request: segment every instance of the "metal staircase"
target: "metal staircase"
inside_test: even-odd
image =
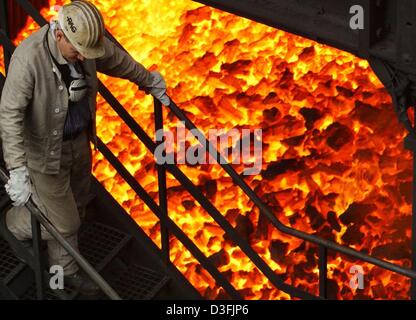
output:
[[[165,273],[151,269],[136,263],[131,263],[126,257],[131,253],[128,249],[133,240],[132,236],[122,231],[99,222],[88,222],[81,225],[79,233],[79,248],[81,254],[94,268],[116,291],[122,299],[138,299],[149,300],[153,298],[168,284],[169,278]],[[37,298],[35,275],[32,269],[16,257],[8,242],[0,236],[0,299],[16,299],[31,300]],[[84,299],[84,297],[71,287],[65,286],[65,290],[53,290],[48,287],[48,277],[46,277],[44,299],[50,300],[65,299]],[[0,209],[3,215],[9,203],[2,200],[3,205]],[[41,259],[46,260],[45,246],[42,246],[42,252]],[[102,294],[94,299],[106,299],[106,295]],[[4,192],[2,199],[6,198]]]

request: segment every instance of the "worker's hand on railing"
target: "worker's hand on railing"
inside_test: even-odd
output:
[[[31,195],[31,189],[28,168],[25,166],[23,166],[10,170],[10,177],[8,181],[5,186],[5,188],[10,197],[13,202],[13,206],[24,206],[29,199]]]
[[[149,93],[154,97],[160,101],[163,105],[168,106],[169,106],[170,102],[170,100],[166,93],[166,83],[162,75],[157,71],[152,71],[151,74],[152,78],[152,82],[150,86],[143,88],[143,90],[147,93]]]

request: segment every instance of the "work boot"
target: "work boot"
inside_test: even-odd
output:
[[[64,286],[68,285],[70,288],[79,292],[83,295],[91,297],[100,295],[100,289],[90,278],[87,274],[81,270],[78,270],[77,272],[71,275],[64,276]]]

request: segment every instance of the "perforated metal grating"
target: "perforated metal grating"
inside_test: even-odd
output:
[[[4,239],[0,238],[0,281],[7,282],[7,279],[11,279],[14,275],[16,273],[20,270],[19,266],[23,265],[20,262],[15,256],[12,250],[8,244]]]
[[[168,281],[168,278],[164,275],[138,265],[131,265],[121,275],[113,284],[114,289],[118,292],[123,299],[128,300],[148,300],[153,298]]]
[[[21,298],[23,300],[36,300],[36,286],[34,282],[26,291]],[[46,289],[45,293],[44,294],[44,299],[47,300],[59,300],[58,296],[54,291],[50,289]],[[70,297],[76,294],[72,291],[70,290],[66,290],[63,292],[69,296],[67,297]]]
[[[99,271],[107,265],[120,251],[130,239],[130,236],[120,231],[104,225],[95,223],[83,226],[80,232],[80,239],[79,243],[80,251],[89,262]],[[148,300],[154,297],[167,282],[168,278],[162,274],[157,273],[149,269],[136,265],[130,265],[120,275],[110,280],[110,284],[120,295],[123,299],[130,300]],[[0,241],[0,267],[2,261],[8,261],[2,257],[7,257],[10,261],[14,262],[14,267],[20,263],[15,257],[5,241]],[[36,288],[34,282],[26,291],[21,298],[27,300],[31,300],[36,299]],[[47,289],[45,293],[45,299],[50,300],[54,300],[59,299],[54,291]],[[69,290],[65,292],[72,300],[76,293]],[[11,270],[4,271],[9,274]],[[106,299],[104,295],[100,298]],[[0,268],[0,275],[3,270]]]
[[[81,227],[79,239],[79,248],[82,255],[99,271],[100,271],[115,257],[131,238],[130,236],[116,229],[97,223],[88,224]]]
[[[130,239],[130,236],[116,229],[97,223],[93,223],[89,224],[86,224],[82,226],[79,232],[79,248],[81,253],[92,265],[97,271],[101,271],[120,251]],[[30,300],[36,299],[36,288],[33,283],[25,293],[21,299]],[[59,299],[55,292],[49,289],[47,289],[45,293],[45,300],[55,300]],[[70,298],[75,296],[76,293],[69,288],[65,292]]]

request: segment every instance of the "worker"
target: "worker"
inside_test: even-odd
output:
[[[93,4],[84,0],[77,0],[61,7],[56,20],[44,26],[24,40],[16,49],[12,57],[0,102],[0,130],[5,164],[10,176],[5,188],[14,204],[4,219],[9,231],[24,244],[32,237],[30,213],[24,205],[30,197],[64,237],[74,248],[78,248],[78,232],[80,225],[80,214],[85,211],[88,200],[91,177],[91,159],[90,140],[96,141],[96,121],[97,71],[112,76],[130,80],[151,94],[165,105],[169,105],[169,98],[166,94],[166,83],[158,71],[151,72],[104,36],[105,30],[103,16]],[[84,294],[96,294],[97,286],[82,272],[72,256],[48,233],[42,229],[42,238],[47,240],[49,264],[62,266],[64,271],[64,283],[74,286]]]

